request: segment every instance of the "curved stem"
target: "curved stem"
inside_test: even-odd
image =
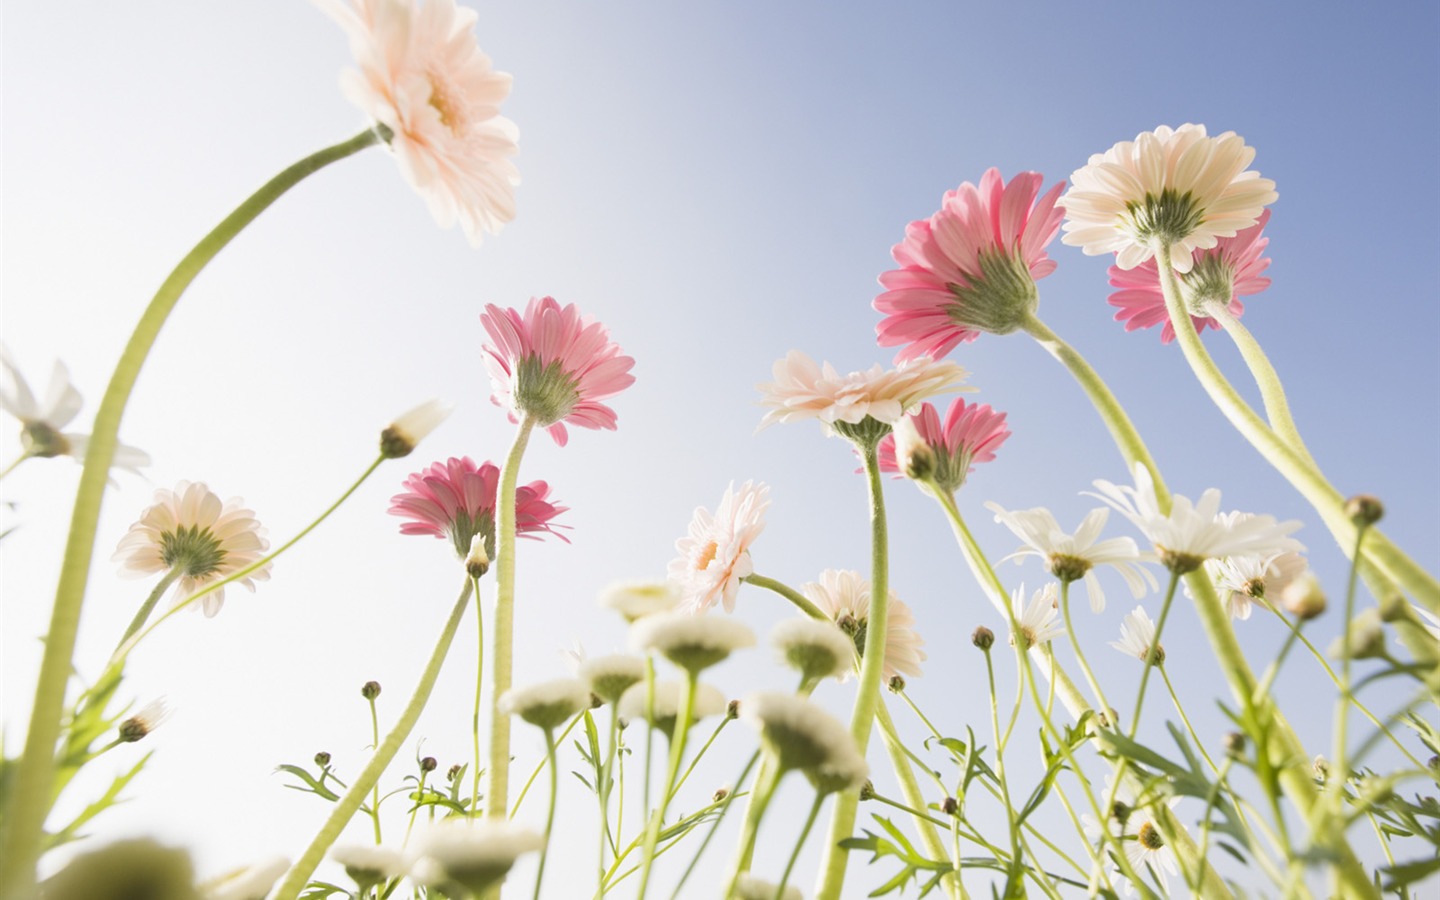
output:
[[[510,757],[510,717],[500,709],[500,699],[512,687],[514,596],[515,592],[516,490],[520,465],[535,419],[526,413],[519,423],[514,442],[501,470],[497,496],[497,549],[495,567],[497,584],[493,625],[491,730],[489,765],[487,772],[486,816],[504,820],[508,806],[508,781]]]
[[[28,451],[25,451],[9,464],[4,467],[0,472],[0,480],[9,474],[21,464],[28,459],[33,458],[34,454]]]
[[[338,837],[409,735],[428,700],[464,613],[472,592],[472,582],[468,577],[417,685],[399,719],[378,747],[365,767],[333,809],[319,832],[270,895],[273,900],[296,900],[326,852]]]
[[[1105,711],[1108,719],[1112,709],[1088,663],[1073,625],[1069,600],[1069,588],[1072,582],[1068,580],[1060,580],[1061,611],[1065,622],[1067,635],[1083,674],[1101,710]]]
[[[742,581],[767,589],[781,596],[797,607],[800,611],[812,618],[828,622],[829,617],[813,603],[792,588],[776,580],[757,574],[752,574],[743,578]]]
[[[377,846],[383,843],[380,813],[380,792],[378,779],[372,791],[372,799],[370,810],[374,830],[375,842]],[[372,748],[378,748],[380,740],[378,730],[378,714],[374,697],[366,697],[372,722]],[[423,784],[425,773],[422,769],[420,789],[423,793]],[[413,812],[411,820],[413,825]]]
[[[483,605],[480,601],[479,578],[471,576],[472,588],[476,597],[476,624],[477,650],[475,692],[472,713],[472,738],[473,754],[472,795],[467,814],[471,819],[478,815],[478,804],[481,775],[481,751],[480,722],[485,654]]]
[[[177,567],[169,570],[162,578],[143,603],[126,629],[116,647],[114,653],[118,653],[145,624],[157,603],[174,581],[180,577],[182,571]]]
[[[509,818],[514,819],[534,783],[541,773],[548,768],[549,762],[548,757],[540,760],[534,768],[521,789],[509,811]],[[584,719],[585,710],[571,718],[564,729],[557,738],[557,745],[565,740],[573,729]]]
[[[783,900],[785,889],[805,841],[817,818],[826,795],[817,791],[816,796],[787,863],[772,900]]]
[[[1255,380],[1260,391],[1266,417],[1275,433],[1313,467],[1318,467],[1305,445],[1292,416],[1286,396],[1278,375],[1258,342],[1237,317],[1231,313],[1227,305],[1212,301],[1204,305],[1206,313],[1220,324],[1224,332],[1231,337]]]
[[[0,835],[0,896],[25,896],[32,892],[55,764],[54,755],[103,497],[118,440],[119,425],[136,379],[162,326],[185,289],[216,254],[273,202],[305,177],[378,141],[380,136],[368,129],[354,137],[305,158],[282,171],[243,202],[192,249],[163,282],[135,328],[113,374],[95,418],[75,503],[23,753],[17,768]]]
[[[751,755],[737,778],[733,783],[734,787],[721,801],[720,811],[712,822],[709,830],[688,866],[677,883],[671,896],[671,900],[680,900],[681,890],[697,865],[700,858],[717,832],[720,824],[736,796],[740,786],[761,756],[761,751],[756,750]],[[748,866],[748,860],[743,864]]]
[[[760,773],[764,780],[758,778],[748,807],[735,862],[728,877],[723,897],[728,899],[734,895],[736,885],[740,877],[748,868],[748,862],[754,850],[759,825],[784,773],[775,763],[774,758],[767,754],[766,759],[771,765],[762,767]]]
[[[549,780],[550,794],[542,845],[540,852],[533,896],[534,900],[539,900],[557,803],[558,787],[558,766],[556,756],[556,742],[552,729],[546,728],[544,732],[546,743],[546,755],[549,771]]]
[[[1153,639],[1148,647],[1133,712],[1129,736],[1133,740],[1138,730],[1142,709],[1148,683],[1151,673],[1159,664],[1159,657],[1161,645],[1161,636],[1174,600],[1181,573],[1172,572],[1156,625]],[[1117,776],[1116,786],[1118,790],[1119,780]]]
[[[655,855],[655,851],[665,814],[675,787],[686,745],[698,687],[698,676],[695,671],[687,668],[684,689],[670,742],[670,755],[665,784],[658,807],[652,814],[648,824],[644,849],[640,887],[637,893],[637,900],[644,900]]]
[[[925,809],[927,805],[910,764],[907,752],[899,736],[883,696],[877,706],[876,717],[886,749],[891,759],[892,767],[906,802],[917,809]],[[915,824],[926,850],[937,858],[946,858],[947,852],[943,842],[930,819],[916,817]],[[959,897],[959,880],[958,871],[946,875],[942,880],[946,893],[953,897]]]

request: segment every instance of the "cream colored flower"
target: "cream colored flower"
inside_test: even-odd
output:
[[[852,372],[843,376],[829,363],[818,365],[804,353],[794,349],[773,365],[774,382],[758,385],[762,395],[761,404],[768,408],[760,426],[817,418],[831,434],[836,423],[858,424],[868,417],[893,426],[903,414],[914,409],[924,400],[941,393],[975,390],[961,385],[969,373],[958,364],[921,357],[889,370],[876,365],[866,372]]]
[[[819,581],[802,585],[801,593],[830,617],[847,633],[852,635],[858,653],[863,654],[872,586],[860,573],[849,570],[826,570],[819,574]],[[920,665],[927,657],[922,648],[924,643],[915,626],[915,619],[909,607],[891,590],[889,596],[883,677],[887,682],[897,675],[916,677],[922,675]]]
[[[769,505],[769,487],[763,483],[747,481],[737,489],[732,483],[724,493],[714,515],[701,506],[695,509],[686,536],[674,544],[678,556],[670,562],[667,572],[686,605],[695,612],[704,612],[720,601],[727,612],[732,612],[742,580],[755,571],[749,549],[765,527],[765,513]]]

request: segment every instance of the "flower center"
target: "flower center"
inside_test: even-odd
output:
[[[953,322],[993,334],[1009,334],[1020,328],[1031,318],[1038,306],[1038,291],[1025,260],[1019,254],[996,249],[979,253],[980,272],[969,276],[969,284],[950,283],[946,286],[959,302],[947,305],[947,313]]]
[[[180,526],[176,531],[163,533],[160,538],[162,560],[169,567],[179,569],[184,576],[194,579],[202,578],[216,572],[224,562],[227,553],[208,528],[198,526]]]
[[[1203,210],[1188,191],[1181,195],[1169,187],[1161,191],[1159,198],[1148,193],[1142,201],[1127,203],[1130,230],[1139,241],[1148,244],[1153,237],[1167,244],[1174,244],[1190,236],[1203,221]]]
[[[1048,562],[1050,573],[1063,582],[1072,582],[1083,578],[1091,567],[1091,563],[1083,558],[1068,554],[1052,553],[1048,558]]]
[[[858,655],[863,658],[868,630],[866,619],[858,616],[849,610],[841,610],[836,617],[836,622],[839,627],[852,638]]]
[[[1156,545],[1160,552],[1160,560],[1163,565],[1172,572],[1181,575],[1185,575],[1198,569],[1204,562],[1204,557],[1187,553],[1172,551],[1162,546]]]
[[[45,421],[38,420],[24,422],[21,436],[22,446],[26,454],[34,457],[49,458],[69,454],[72,448],[65,436]]]
[[[1157,851],[1166,846],[1163,838],[1151,822],[1146,822],[1140,827],[1137,838],[1139,843],[1146,849],[1152,851]]]
[[[1252,598],[1263,599],[1265,595],[1265,583],[1263,578],[1254,578],[1245,582],[1243,586],[1245,593]]]
[[[515,372],[514,399],[517,409],[534,416],[538,424],[544,427],[559,421],[571,413],[580,399],[576,379],[566,372],[558,360],[543,365],[538,356],[527,356],[518,361]]]
[[[435,74],[431,73],[427,76],[432,90],[428,101],[429,105],[437,111],[442,124],[455,136],[461,136],[466,123],[464,113],[463,94],[456,90],[454,86]]]
[[[705,545],[696,560],[695,568],[697,572],[706,570],[716,557],[718,550],[718,546],[717,542],[712,540]]]

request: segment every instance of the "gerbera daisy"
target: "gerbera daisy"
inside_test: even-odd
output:
[[[346,31],[359,70],[345,70],[340,81],[345,96],[379,124],[405,178],[425,200],[438,225],[447,228],[459,221],[472,245],[480,245],[484,232],[495,233],[515,216],[513,188],[520,180],[511,158],[517,151],[518,132],[513,123],[499,115],[500,104],[510,92],[511,76],[495,71],[472,35],[477,13],[457,6],[453,0],[354,0],[351,6],[336,0],[315,0]]]
[[[579,312],[573,304],[562,307],[552,297],[533,298],[524,312],[487,305],[481,321],[495,345],[485,347],[484,361],[494,390],[491,401],[510,410],[513,417],[527,414],[548,431],[557,445],[564,446],[569,438],[564,423],[592,429],[616,429],[615,411],[600,401],[615,395],[635,381],[629,373],[635,362],[610,340],[606,327]]]
[[[495,521],[499,468],[489,461],[477,466],[469,457],[452,458],[444,463],[437,463],[408,477],[403,484],[405,492],[393,496],[388,513],[408,519],[400,528],[401,534],[426,534],[450,540],[458,557],[463,560],[470,554],[473,539],[480,537],[489,561],[495,558]],[[545,481],[536,481],[516,489],[516,529],[519,536],[539,539],[539,533],[548,533],[568,543],[568,539],[555,529],[568,527],[550,521],[568,509],[548,501],[549,487]]]
[[[984,505],[995,514],[995,521],[1004,525],[1027,545],[1004,558],[1020,560],[1028,556],[1036,556],[1044,560],[1051,575],[1064,582],[1084,580],[1092,612],[1102,612],[1105,606],[1105,597],[1093,567],[1111,564],[1124,579],[1135,600],[1144,595],[1147,583],[1152,591],[1158,587],[1152,574],[1135,564],[1145,559],[1132,539],[1127,537],[1098,540],[1110,510],[1099,507],[1087,514],[1073,535],[1063,532],[1053,514],[1046,507],[1008,511],[992,501]]]
[[[1194,250],[1215,248],[1219,238],[1232,236],[1255,223],[1266,205],[1278,198],[1273,182],[1246,168],[1256,155],[1233,131],[1209,138],[1203,125],[1185,124],[1175,130],[1165,125],[1090,157],[1088,164],[1071,175],[1072,188],[1057,202],[1065,208],[1064,243],[1080,247],[1087,256],[1117,252],[1116,265],[1127,270],[1154,256],[1156,240],[1173,246],[1173,266],[1180,272],[1191,271]]]
[[[987,404],[968,404],[958,396],[952,402],[942,423],[935,406],[924,402],[918,411],[904,418],[914,427],[913,434],[907,427],[905,444],[916,438],[930,451],[925,456],[929,464],[928,478],[950,494],[962,486],[975,464],[994,460],[995,452],[1012,433],[1005,427],[1005,413],[995,411]],[[907,465],[903,470],[897,459],[897,441],[901,438],[898,432],[883,438],[879,446],[880,470],[905,476],[914,465]],[[913,464],[916,446],[903,446],[901,455]]]
[[[863,656],[867,631],[866,627],[871,597],[871,584],[859,572],[829,569],[820,573],[817,581],[802,585],[801,594],[823,611],[853,638],[857,652]],[[916,630],[914,617],[909,607],[891,590],[889,596],[883,677],[886,682],[898,675],[917,677],[921,675],[920,665],[927,657],[922,648],[924,642]]]
[[[879,281],[886,290],[875,299],[872,306],[887,317],[876,327],[880,346],[906,345],[896,357],[897,363],[920,356],[942,358],[961,342],[973,341],[982,332],[1003,334],[1015,331],[1032,315],[1039,301],[1035,281],[1051,273],[1057,266],[1044,251],[1060,227],[1063,211],[1055,207],[1064,183],[1058,184],[1037,199],[1044,178],[1037,172],[1023,172],[1004,183],[997,168],[986,171],[978,188],[967,181],[944,195],[940,209],[928,219],[910,223],[904,240],[891,249],[899,268],[880,275]]]
[[[122,577],[137,577],[179,571],[176,598],[182,602],[212,581],[222,580],[260,560],[270,545],[253,511],[243,507],[239,497],[223,502],[205,484],[180,481],[173,491],[161,488],[154,493],[155,503],[146,509],[121,539],[111,560],[119,562]],[[207,594],[201,601],[205,616],[214,617],[224,605],[224,587]],[[269,580],[271,567],[268,563],[236,581],[253,592],[255,581]]]
[[[747,481],[737,490],[732,483],[725,491],[714,515],[702,507],[696,507],[686,537],[678,540],[675,545],[678,556],[668,564],[668,577],[677,585],[684,603],[694,612],[705,612],[717,602],[721,602],[727,612],[732,612],[741,581],[754,572],[749,548],[766,526],[764,516],[769,504],[769,486]]]
[[[1243,314],[1244,306],[1239,297],[1258,294],[1270,285],[1270,279],[1262,275],[1272,260],[1261,255],[1269,243],[1262,233],[1271,212],[1266,208],[1255,224],[1231,237],[1220,238],[1214,248],[1198,252],[1189,271],[1178,277],[1195,331],[1221,327],[1206,306],[1219,304],[1237,318]],[[1130,331],[1162,324],[1161,341],[1167,344],[1174,340],[1175,332],[1167,312],[1156,263],[1153,257],[1131,269],[1111,266],[1109,270],[1110,285],[1121,289],[1111,294],[1108,303],[1119,309],[1114,319],[1125,322],[1125,330]]]

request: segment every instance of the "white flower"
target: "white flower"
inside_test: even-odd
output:
[[[122,721],[118,727],[119,740],[129,743],[142,740],[170,718],[172,710],[163,698],[157,698],[143,707],[134,715]]]
[[[275,883],[290,868],[290,861],[284,857],[276,856],[228,874],[203,886],[205,900],[264,900]]]
[[[743,873],[738,879],[732,896],[733,900],[775,900],[777,885]],[[799,889],[788,884],[781,895],[780,900],[803,900],[803,895]]]
[[[802,595],[830,617],[847,633],[852,633],[857,653],[863,655],[871,594],[871,583],[856,571],[828,569],[820,573],[819,580],[801,586]],[[917,677],[921,675],[920,665],[927,657],[922,648],[924,643],[916,628],[914,616],[909,607],[892,590],[888,592],[887,623],[883,677],[887,682],[898,675]],[[841,680],[849,679],[848,671]]]
[[[1270,515],[1224,516],[1219,515],[1220,492],[1213,488],[1206,490],[1196,505],[1182,495],[1174,495],[1169,515],[1161,513],[1152,478],[1147,468],[1137,463],[1134,469],[1135,487],[1118,486],[1102,479],[1093,482],[1100,494],[1092,494],[1123,514],[1153,542],[1163,564],[1174,572],[1185,574],[1199,567],[1206,559],[1248,555],[1266,556],[1287,551],[1303,551],[1303,545],[1287,536],[1302,525],[1297,521],[1278,522]]]
[[[1126,537],[1097,540],[1110,514],[1108,509],[1098,508],[1087,514],[1073,535],[1063,532],[1052,513],[1044,507],[1010,511],[993,502],[986,502],[985,507],[995,514],[995,521],[1004,525],[1027,545],[1004,559],[1019,559],[1033,555],[1044,560],[1050,573],[1065,582],[1083,578],[1092,612],[1101,612],[1105,607],[1105,597],[1094,567],[1100,565],[1111,565],[1123,577],[1135,600],[1143,597],[1147,583],[1152,591],[1158,587],[1152,573],[1136,564],[1149,558],[1139,551],[1133,539]]]
[[[674,544],[678,555],[668,566],[668,576],[678,587],[684,601],[693,611],[704,612],[720,601],[727,612],[732,612],[741,581],[755,571],[749,549],[765,527],[765,513],[769,505],[769,486],[747,481],[737,490],[732,483],[725,492],[713,516],[703,507],[696,507],[686,535]]]
[[[554,729],[590,706],[591,691],[588,682],[575,678],[563,678],[540,683],[520,688],[512,688],[501,696],[499,706],[502,713],[516,715],[527,722],[548,731]]]
[[[1306,571],[1306,561],[1301,553],[1291,550],[1263,555],[1247,555],[1208,560],[1205,567],[1216,587],[1225,597],[1228,610],[1232,618],[1248,619],[1252,611],[1252,598],[1277,599],[1287,586]],[[1220,517],[1230,524],[1237,518],[1250,518],[1248,513],[1228,513]]]
[[[589,683],[591,691],[608,702],[615,703],[628,688],[645,678],[645,663],[641,658],[624,654],[612,654],[583,660],[578,667],[577,675]]]
[[[83,461],[89,442],[89,435],[74,433],[62,433],[62,429],[76,418],[82,406],[82,397],[71,382],[66,365],[56,360],[43,402],[38,402],[29,385],[17,369],[7,349],[0,344],[0,372],[4,372],[4,379],[0,381],[0,407],[22,423],[21,443],[26,456],[49,458],[64,455]],[[150,465],[150,457],[142,450],[117,442],[111,467],[139,474],[139,467]]]
[[[344,95],[389,131],[387,138],[404,177],[424,199],[439,226],[450,228],[458,219],[472,245],[480,245],[484,231],[494,233],[515,215],[513,188],[520,179],[511,158],[517,151],[518,132],[513,123],[499,115],[500,104],[510,92],[511,76],[492,70],[489,58],[480,51],[472,33],[477,14],[448,0],[354,0],[353,8],[337,0],[315,0],[346,31],[360,71],[344,71],[341,82]]]
[[[141,577],[179,569],[177,599],[181,602],[211,582],[225,578],[261,560],[270,545],[251,509],[244,508],[239,497],[223,502],[205,484],[180,481],[174,491],[157,489],[154,504],[145,510],[120,541],[111,560],[121,563],[121,577]],[[224,603],[224,587],[205,595],[202,604],[206,616],[216,616]],[[236,581],[253,592],[255,581],[269,579],[271,566],[267,564]]]
[[[1122,843],[1133,870],[1142,875],[1148,865],[1162,889],[1161,896],[1170,896],[1168,877],[1178,875],[1178,866],[1172,849],[1166,845],[1155,823],[1154,806],[1159,799],[1148,795],[1143,806],[1138,806],[1136,786],[1132,777],[1128,776],[1124,778],[1118,791],[1114,791],[1114,772],[1106,774],[1104,791],[1098,797],[1109,798],[1114,794],[1112,813],[1107,816],[1107,830],[1117,837],[1130,837]],[[1082,814],[1084,829],[1093,842],[1101,839],[1101,827],[1090,814]],[[1128,896],[1134,893],[1133,887],[1126,878],[1118,873]],[[1165,803],[1172,809],[1179,801],[1179,797],[1171,797]]]
[[[615,610],[630,622],[651,614],[670,611],[680,603],[680,596],[677,586],[669,582],[629,581],[612,584],[600,594],[599,603],[600,607]]]
[[[1065,629],[1059,625],[1058,593],[1054,583],[1049,583],[1032,595],[1027,604],[1024,598],[1024,588],[1023,584],[1012,593],[1012,610],[1021,635],[1025,639],[1021,649],[1028,649],[1033,646],[1047,643],[1065,633]],[[1011,634],[1011,645],[1016,643],[1015,634]]]
[[[367,844],[342,844],[332,847],[328,857],[345,868],[350,877],[362,886],[371,886],[406,874],[409,868],[404,852],[392,848]]]
[[[869,776],[868,767],[848,729],[837,719],[813,702],[795,695],[776,692],[756,692],[741,702],[741,717],[757,729],[763,746],[774,756],[781,772],[800,769],[822,794],[857,787]]]
[[[486,818],[478,820],[446,820],[432,826],[420,835],[416,862],[412,869],[412,877],[423,884],[443,888],[457,884],[476,895],[501,881],[520,855],[542,849],[544,837],[530,829],[501,820]]]
[[[645,617],[632,624],[630,631],[630,646],[638,652],[654,651],[664,656],[676,665],[696,673],[725,659],[735,650],[755,645],[755,636],[749,627],[735,619],[702,616],[686,612],[668,612]]]
[[[770,633],[770,643],[777,648],[786,663],[800,672],[806,681],[818,681],[827,677],[843,679],[851,672],[857,657],[854,640],[831,621],[823,621],[806,617],[792,617],[777,624]]]
[[[1155,645],[1155,625],[1150,619],[1143,607],[1137,606],[1135,610],[1125,616],[1122,622],[1120,642],[1110,642],[1110,646],[1143,662],[1149,662],[1151,647]],[[1156,649],[1156,664],[1163,664],[1166,656],[1162,645]]]
[[[654,686],[653,727],[667,735],[673,734],[684,687],[682,682],[670,680],[657,680]],[[698,687],[691,715],[692,725],[702,719],[721,714],[727,707],[727,698],[718,689],[710,685],[701,683]],[[629,721],[646,718],[647,686],[643,683],[637,683],[625,691],[618,704],[618,710],[622,720]]]
[[[406,456],[426,437],[448,418],[456,405],[441,399],[433,399],[404,413],[398,417],[382,431],[381,449],[387,458],[398,458]]]
[[[1123,269],[1131,269],[1154,255],[1153,240],[1174,245],[1173,265],[1181,273],[1191,271],[1194,251],[1215,248],[1220,237],[1232,237],[1258,220],[1266,205],[1277,199],[1274,182],[1246,169],[1256,152],[1232,131],[1210,138],[1203,125],[1187,124],[1175,129],[1164,126],[1137,136],[1134,142],[1120,142],[1103,154],[1092,155],[1087,165],[1071,174],[1072,188],[1057,202],[1065,208],[1064,243],[1080,247],[1088,256],[1117,252],[1116,264]]]
[[[946,392],[975,390],[962,385],[968,373],[958,364],[921,357],[887,371],[877,364],[865,372],[852,372],[843,376],[829,363],[818,365],[804,353],[793,349],[773,366],[774,382],[757,385],[762,394],[761,405],[769,407],[759,427],[811,418],[818,419],[831,434],[835,423],[858,424],[868,417],[892,425],[927,398]]]

